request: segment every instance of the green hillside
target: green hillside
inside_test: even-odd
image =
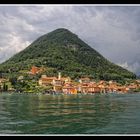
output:
[[[36,40],[30,45],[25,49],[19,53],[15,55],[8,60],[2,64],[0,66],[0,71],[4,73],[17,73],[22,70],[28,70],[30,69],[32,65],[48,67],[49,68],[53,68],[52,71],[46,72],[46,74],[53,75],[51,76],[56,75],[58,71],[61,71],[63,75],[71,76],[72,78],[76,78],[86,76],[93,78],[103,79],[108,80],[112,79],[117,80],[126,79],[132,79],[136,77],[133,73],[125,69],[110,62],[95,50],[89,46],[89,45],[84,42],[76,35],[69,31],[69,30],[61,28],[53,31],[49,33],[42,36]]]

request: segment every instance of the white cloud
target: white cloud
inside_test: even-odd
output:
[[[7,44],[3,47],[1,47],[0,52],[0,61],[3,62],[4,60],[9,58],[9,56],[11,56],[18,52],[19,52],[28,46],[30,43],[29,41],[25,41],[21,39],[18,35],[15,35],[17,34],[13,32],[13,33],[8,35],[7,38],[8,42],[4,44]]]

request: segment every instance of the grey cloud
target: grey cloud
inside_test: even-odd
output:
[[[0,6],[0,39],[1,37],[0,46],[0,62],[1,62],[7,59],[17,52],[18,52],[28,46],[29,42],[30,43],[40,36],[49,32],[57,28],[67,28],[76,34],[104,56],[111,61],[124,67],[136,73],[139,73],[140,65],[140,38],[140,28],[139,24],[140,20],[140,7],[126,6],[115,7],[113,6],[78,6],[9,6]]]

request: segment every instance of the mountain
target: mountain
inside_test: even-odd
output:
[[[28,70],[34,65],[38,66],[42,66],[52,69],[48,71],[50,72],[45,71],[49,75],[56,75],[58,71],[62,72],[63,75],[72,76],[70,77],[77,78],[83,76],[87,76],[93,78],[103,79],[108,80],[112,79],[113,80],[119,80],[127,78],[128,79],[132,79],[136,77],[133,73],[123,68],[112,63],[105,58],[99,53],[79,38],[79,37],[68,30],[63,28],[61,28],[53,31],[40,37],[36,40],[24,50],[18,53],[5,62],[0,65],[0,68],[1,72],[7,72],[7,73],[12,70],[12,72],[17,73],[22,70]]]

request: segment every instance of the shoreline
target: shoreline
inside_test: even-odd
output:
[[[24,94],[29,95],[55,95],[53,96],[58,95],[119,95],[132,94],[140,94],[140,92],[134,92],[122,93],[116,92],[112,93],[114,92],[110,93],[81,93],[73,94],[59,93],[49,94],[51,93],[37,93],[23,92],[0,92],[0,94],[16,94],[20,95]]]

